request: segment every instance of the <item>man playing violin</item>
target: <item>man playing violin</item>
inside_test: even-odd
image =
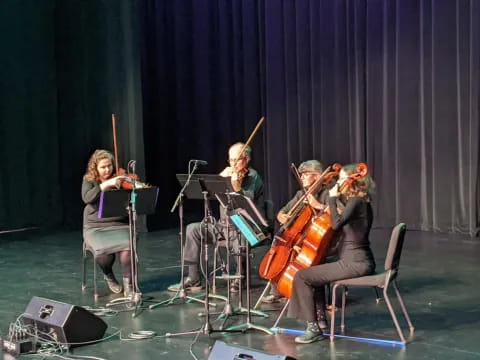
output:
[[[232,186],[235,191],[253,200],[258,209],[264,211],[264,188],[263,181],[258,172],[249,166],[251,158],[251,148],[243,143],[237,142],[230,147],[228,153],[229,157],[228,161],[229,165],[219,174],[224,177],[230,177]],[[202,289],[199,273],[199,269],[201,246],[204,234],[204,228],[201,222],[189,224],[186,229],[186,240],[184,248],[184,255],[185,263],[188,264],[188,275],[184,280],[184,290],[198,291]],[[228,218],[225,209],[220,208],[220,220],[215,224],[208,224],[207,242],[211,243],[228,237],[235,252],[239,246],[236,233],[233,229],[233,224],[227,225]],[[168,291],[179,291],[181,283],[168,286]],[[238,282],[233,282],[231,290],[235,292],[238,291]]]
[[[370,200],[375,186],[373,181],[369,175],[352,180],[358,165],[354,164],[345,166],[341,169],[337,183],[329,191],[328,205],[330,209],[331,228],[338,233],[338,260],[333,262],[323,264],[300,270],[295,275],[293,283],[293,289],[288,312],[289,317],[301,319],[308,323],[304,334],[295,338],[296,343],[311,343],[323,337],[323,330],[328,327],[325,314],[325,294],[324,285],[331,283],[332,281],[369,275],[374,272],[375,264],[373,254],[370,248],[369,235],[373,219],[373,215]]]
[[[277,215],[277,221],[282,225],[286,223],[289,219],[288,213],[294,206],[304,195],[307,190],[318,180],[320,179],[323,172],[324,171],[323,166],[318,160],[310,160],[300,163],[298,171],[304,190],[298,190],[294,196],[285,206],[281,208]],[[307,200],[310,206],[317,210],[322,210],[325,208],[328,197],[328,190],[326,186],[322,186],[314,193],[308,195]],[[279,294],[275,286],[272,286],[270,294],[262,298],[262,303],[273,303],[282,300],[283,296]]]

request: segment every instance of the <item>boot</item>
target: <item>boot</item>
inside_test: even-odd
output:
[[[130,296],[133,292],[133,288],[131,280],[131,278],[127,277],[126,279],[124,276],[123,281],[124,296],[126,297]]]
[[[317,318],[317,322],[320,329],[323,331],[327,330],[328,326],[328,324],[325,312],[324,310],[317,310],[316,314]]]
[[[305,344],[311,343],[316,341],[322,338],[323,337],[323,333],[316,322],[307,322],[307,327],[303,335],[296,337],[295,340],[296,343]]]
[[[118,282],[115,277],[113,273],[108,274],[104,275],[104,279],[105,279],[111,292],[115,293],[116,294],[120,293],[122,291],[122,287]]]

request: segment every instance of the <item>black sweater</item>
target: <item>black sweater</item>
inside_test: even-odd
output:
[[[84,228],[102,228],[114,226],[125,226],[128,222],[128,217],[119,217],[99,218],[98,215],[100,195],[101,193],[100,184],[96,182],[94,183],[88,181],[84,179],[82,185],[82,199],[86,205],[84,209],[83,218],[83,224]]]
[[[338,253],[341,260],[352,262],[369,262],[374,264],[374,259],[370,248],[369,235],[373,219],[373,213],[370,203],[359,197],[355,197],[348,200],[341,214],[337,207],[337,197],[330,197],[328,201],[330,206],[332,227],[335,230],[341,232],[340,241],[338,245]]]

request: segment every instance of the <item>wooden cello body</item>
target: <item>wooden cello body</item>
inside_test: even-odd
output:
[[[304,207],[295,218],[291,225],[286,228],[280,236],[275,236],[275,245],[271,247],[261,262],[259,270],[260,276],[265,279],[270,280],[277,277],[285,268],[291,258],[294,245],[301,242],[303,237],[305,227],[309,224],[312,214],[310,207]]]
[[[308,226],[305,231],[301,242],[298,246],[294,246],[290,254],[291,260],[285,267],[283,271],[274,278],[270,281],[277,286],[278,292],[288,298],[290,298],[293,290],[293,281],[296,273],[300,270],[319,264],[324,261],[332,239],[335,235],[331,222],[330,209],[327,205],[325,210],[319,215],[311,218]],[[361,163],[357,167],[357,172],[349,176],[349,179],[342,185],[341,189],[351,185],[354,181],[366,176],[368,172],[367,164]]]
[[[276,284],[278,292],[287,298],[291,297],[293,286],[293,279],[298,271],[318,264],[324,261],[327,252],[334,234],[331,224],[329,208],[320,215],[311,220],[301,245],[300,250],[296,249],[296,256],[288,264],[285,268],[272,282]]]
[[[309,230],[312,225],[312,219],[316,217],[316,214],[312,208],[305,203],[307,196],[318,190],[324,183],[329,183],[334,176],[338,175],[341,165],[335,164],[329,167],[323,172],[318,180],[306,191],[304,195],[292,208],[287,215],[291,219],[283,225],[279,232],[280,235],[275,236],[274,243],[265,256],[260,264],[259,273],[261,277],[275,282],[279,275],[284,271],[287,266],[296,256],[298,250],[298,246],[302,244],[310,230]]]

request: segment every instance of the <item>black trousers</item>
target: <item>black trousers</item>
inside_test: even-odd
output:
[[[376,264],[369,262],[347,262],[343,260],[324,264],[301,270],[296,273],[293,283],[293,290],[288,310],[288,317],[301,319],[310,322],[316,321],[317,317],[317,310],[322,312],[325,311],[325,294],[324,285],[328,284],[334,281],[344,279],[364,276],[373,273]]]

